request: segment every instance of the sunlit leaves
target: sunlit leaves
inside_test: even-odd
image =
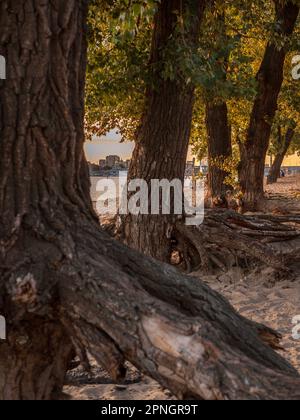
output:
[[[256,76],[268,40],[275,41],[278,47],[286,43],[286,39],[276,35],[276,24],[274,24],[274,2],[270,0],[225,0],[217,2],[217,9],[207,11],[198,45],[192,48],[184,43],[184,22],[179,12],[177,30],[165,49],[161,54],[161,62],[157,64],[160,77],[185,83],[194,83],[197,87],[197,96],[192,131],[192,143],[199,159],[206,155],[206,135],[204,106],[205,100],[226,100],[228,104],[230,121],[232,132],[234,155],[233,166],[238,161],[238,142],[245,139],[250,114],[256,92]],[[133,139],[143,110],[146,86],[150,84],[155,86],[158,69],[148,66],[153,27],[153,18],[159,1],[123,0],[95,0],[91,3],[89,18],[89,60],[87,86],[86,115],[87,128],[90,134],[103,134],[113,128],[118,128],[125,139]],[[276,120],[298,120],[300,85],[290,79],[290,68],[287,63],[284,85],[280,97]],[[299,24],[289,44],[289,48],[297,53],[300,47]],[[224,13],[226,32],[221,28],[216,18],[219,13]]]
[[[103,11],[97,3],[90,7],[89,18],[89,59],[87,77],[86,112],[86,126],[88,134],[94,134],[101,135],[114,128],[118,128],[125,139],[133,139],[142,108],[147,76],[147,67],[152,31],[152,18],[150,23],[145,8],[137,8],[139,2],[116,1]],[[132,22],[123,17],[124,13],[131,13],[133,6],[135,18],[139,9],[139,22],[136,18]],[[154,1],[148,3],[152,16],[153,14]]]

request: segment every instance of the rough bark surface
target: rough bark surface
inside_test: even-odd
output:
[[[178,69],[175,80],[163,80],[161,76],[163,55],[166,47],[178,37],[178,14],[183,13],[186,28],[184,36],[186,47],[193,49],[200,30],[200,25],[206,2],[202,1],[181,2],[180,0],[161,1],[155,22],[150,65],[156,69],[153,74],[155,85],[147,88],[145,108],[140,127],[137,134],[136,144],[129,173],[129,179],[142,179],[147,182],[151,192],[150,181],[154,179],[166,179],[170,181],[178,179],[183,182],[190,135],[194,98],[194,86],[186,81]],[[129,246],[146,254],[164,261],[168,260],[170,252],[170,241],[169,232],[174,223],[174,216],[147,216],[143,215],[135,216],[129,215],[124,221],[125,241]],[[182,37],[176,42],[182,42]]]
[[[281,144],[281,148],[280,150],[276,155],[273,163],[271,167],[269,175],[267,180],[268,184],[273,184],[277,182],[277,181],[280,177],[280,173],[283,161],[286,155],[293,140],[294,135],[295,133],[294,129],[290,128],[286,132],[285,136],[282,137],[281,133],[279,133],[278,137],[280,138],[278,139],[280,144]]]
[[[228,191],[233,190],[230,186],[226,184],[226,179],[230,173],[228,169],[229,161],[232,155],[231,129],[228,118],[228,108],[225,99],[219,97],[220,93],[218,87],[214,85],[214,89],[206,91],[209,99],[206,100],[206,123],[208,151],[208,162],[209,166],[206,202],[211,207],[226,207],[227,203],[226,196]],[[222,2],[215,1],[211,1],[212,12],[215,17],[218,27],[212,40],[214,52],[216,55],[216,64],[217,69],[222,75],[222,81],[226,83],[228,63],[228,53],[223,47],[227,40],[226,19],[225,12],[221,6]]]
[[[228,170],[225,169],[227,161],[232,155],[231,132],[228,121],[228,111],[226,102],[222,102],[221,104],[206,104],[206,125],[208,133],[208,159],[209,163],[208,182],[208,193],[207,198],[211,206],[216,207],[226,205],[226,194],[231,188],[225,181],[229,174]]]
[[[145,257],[113,240],[101,230],[94,215],[89,195],[89,178],[83,154],[83,115],[86,1],[71,0],[67,2],[36,0],[14,3],[4,0],[1,4],[1,53],[8,57],[8,79],[0,85],[0,227],[1,231],[0,254],[0,313],[6,317],[8,336],[6,341],[0,343],[0,399],[49,399],[60,391],[70,353],[73,347],[86,365],[86,350],[93,354],[111,373],[114,378],[122,380],[125,373],[123,362],[127,360],[171,390],[177,397],[207,399],[300,399],[300,378],[297,372],[269,346],[278,347],[280,337],[274,331],[240,317],[225,300],[198,280],[179,274],[177,270]]]
[[[72,345],[63,325],[59,322],[55,309],[48,299],[56,299],[50,291],[57,280],[54,268],[71,255],[69,233],[72,218],[93,218],[90,201],[88,172],[83,150],[83,95],[85,75],[85,36],[86,2],[78,0],[45,2],[41,0],[33,0],[22,2],[3,0],[0,6],[0,53],[7,59],[7,80],[0,81],[0,288],[0,312],[6,315],[8,334],[7,342],[0,344],[0,399],[48,399],[61,390]],[[34,304],[37,295],[41,297],[40,310],[36,312]]]
[[[48,312],[47,316],[33,316],[28,313],[19,315],[20,319],[9,313],[9,321],[14,318],[15,324],[9,322],[8,327],[8,336],[7,341],[0,342],[0,400],[51,400],[60,398],[65,380],[65,374],[71,361],[75,354],[71,340],[62,324],[57,322],[57,315],[53,313],[53,320],[51,320]]]
[[[277,109],[277,102],[283,80],[283,69],[287,50],[286,46],[278,47],[274,42],[269,42],[266,49],[262,63],[257,75],[258,89],[251,116],[247,135],[245,143],[241,143],[241,161],[239,171],[239,177],[241,189],[244,196],[244,200],[245,208],[255,210],[258,202],[264,197],[264,175],[266,155],[267,153],[273,120]],[[275,0],[276,12],[277,35],[289,37],[293,33],[299,12],[299,7],[291,1],[283,2]]]

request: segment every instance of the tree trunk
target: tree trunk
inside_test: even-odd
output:
[[[268,176],[268,181],[267,179],[268,184],[272,184],[276,183],[280,176],[281,167],[284,159],[292,142],[295,133],[294,129],[290,128],[289,128],[286,133],[284,137],[284,140],[283,145],[281,141],[282,148],[276,155],[274,161],[271,167],[270,172]]]
[[[213,207],[227,207],[226,192],[232,188],[224,182],[230,173],[227,166],[232,155],[231,130],[228,119],[228,109],[226,101],[220,97],[218,86],[214,86],[212,91],[208,90],[207,93],[208,98],[206,102],[206,122],[208,150],[208,162],[209,166],[208,179],[208,189],[206,198],[209,205]],[[226,22],[226,16],[221,4],[217,1],[211,1],[212,13],[215,15],[217,27],[213,41],[213,48],[217,58],[215,64],[217,68],[218,72],[222,74],[222,81],[226,84],[228,61],[228,53],[224,47],[227,41]]]
[[[245,208],[255,210],[259,202],[264,196],[264,176],[266,155],[267,153],[273,120],[277,109],[277,102],[283,80],[283,69],[287,50],[286,46],[279,47],[273,42],[268,43],[262,63],[257,75],[258,89],[251,116],[245,144],[241,144],[241,161],[239,171],[239,177],[241,189],[244,196],[244,200]],[[293,33],[299,12],[299,7],[291,1],[283,2],[275,0],[276,12],[276,34],[288,37]]]
[[[207,104],[206,109],[206,125],[208,133],[208,159],[209,163],[208,182],[208,193],[207,197],[213,207],[226,206],[226,194],[231,188],[225,181],[229,174],[229,172],[224,165],[232,155],[231,132],[228,122],[228,113],[227,104],[224,102],[220,104]]]
[[[92,218],[89,190],[88,172],[83,150],[83,98],[86,45],[85,40],[86,2],[82,0],[44,2],[40,0],[17,2],[2,0],[0,15],[1,36],[0,53],[7,58],[7,80],[1,81],[0,90],[0,277],[1,298],[0,313],[5,314],[8,325],[8,340],[0,345],[0,399],[48,399],[61,390],[73,346],[54,308],[50,291],[58,279],[55,267],[61,265],[64,259],[72,258],[72,242],[67,233],[76,214],[78,218]],[[37,308],[34,303],[36,295],[41,295],[41,307]]]
[[[161,180],[162,178],[171,181],[176,179],[183,182],[184,178],[191,126],[194,98],[194,86],[186,80],[180,69],[176,69],[175,79],[163,79],[161,74],[163,57],[164,52],[172,40],[179,44],[184,37],[185,48],[194,48],[200,31],[200,24],[206,2],[193,0],[190,2],[184,1],[182,9],[180,0],[163,1],[160,5],[155,20],[150,66],[154,68],[153,74],[154,86],[149,86],[146,95],[145,108],[140,127],[137,134],[136,144],[129,173],[129,180],[140,178],[146,181],[149,187],[149,197],[151,193],[150,181],[154,179]],[[124,220],[125,238],[126,244],[146,254],[164,261],[169,261],[170,253],[170,231],[174,223],[174,215],[161,215],[140,215],[136,216],[130,215]],[[185,35],[178,38],[178,17],[179,13],[183,13]],[[160,202],[160,210],[163,203]]]
[[[89,192],[89,177],[83,151],[84,74],[86,51],[85,38],[86,2],[77,0],[46,2],[42,0],[12,4],[7,0],[1,2],[1,53],[8,58],[8,78],[0,87],[0,227],[1,231],[0,252],[0,313],[7,319],[7,340],[0,343],[0,399],[50,399],[60,391],[73,345],[85,365],[87,350],[117,379],[121,380],[125,373],[123,362],[127,360],[171,390],[178,398],[219,399],[300,399],[300,378],[297,372],[269,346],[278,347],[279,335],[267,328],[242,318],[223,298],[198,280],[181,275],[171,267],[147,258],[112,239],[101,230],[93,212]]]

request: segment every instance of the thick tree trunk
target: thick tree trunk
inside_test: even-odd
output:
[[[171,390],[177,397],[207,399],[300,399],[300,378],[297,372],[268,346],[278,347],[279,337],[274,331],[240,317],[226,301],[198,280],[179,274],[175,269],[145,257],[113,240],[101,230],[94,214],[89,196],[89,177],[83,153],[84,66],[86,50],[84,38],[85,28],[86,2],[77,0],[67,2],[38,0],[16,4],[3,0],[1,4],[1,53],[8,57],[8,78],[0,87],[0,230],[0,313],[7,319],[7,340],[0,343],[0,399],[49,399],[59,392],[73,346],[85,364],[87,349],[117,379],[123,379],[125,372],[123,364],[126,359]]]
[[[246,208],[255,210],[259,202],[264,196],[264,181],[265,161],[270,139],[271,129],[277,106],[278,97],[283,81],[283,70],[287,48],[285,47],[279,47],[273,42],[268,43],[261,66],[257,75],[258,89],[251,116],[247,135],[245,143],[241,144],[241,161],[239,171],[239,177],[241,189],[244,196],[244,203]],[[276,31],[279,35],[288,37],[293,33],[299,12],[299,7],[291,1],[283,2],[276,0]]]
[[[290,128],[289,128],[286,133],[284,137],[284,141],[280,143],[282,146],[280,151],[276,154],[274,161],[271,167],[269,175],[267,180],[268,184],[273,184],[277,182],[277,181],[280,177],[280,173],[283,161],[285,157],[292,142],[295,133],[294,129]]]
[[[208,159],[209,163],[208,184],[208,192],[207,197],[213,207],[226,206],[226,194],[231,188],[225,181],[229,174],[228,169],[226,169],[226,162],[228,165],[228,160],[232,155],[231,131],[228,122],[228,113],[227,104],[224,102],[220,104],[206,104],[206,124],[208,135]]]
[[[2,0],[0,16],[1,35],[0,54],[7,58],[7,80],[0,82],[0,283],[1,292],[0,313],[5,314],[8,326],[8,340],[0,345],[0,399],[48,399],[61,390],[72,349],[71,342],[52,305],[48,300],[48,291],[58,281],[54,267],[60,265],[64,258],[72,258],[72,243],[67,233],[72,217],[93,217],[90,203],[88,173],[83,151],[83,94],[85,75],[85,38],[86,2],[82,0],[44,2],[40,0],[21,2]],[[34,306],[35,294],[43,296],[40,309]]]
[[[176,0],[167,1],[163,0],[160,5],[155,21],[150,64],[155,70],[153,74],[154,86],[147,88],[145,108],[140,127],[137,134],[136,144],[129,173],[129,180],[138,178],[147,181],[151,195],[150,181],[154,179],[166,179],[170,181],[177,179],[183,182],[190,135],[194,98],[194,86],[187,82],[186,77],[181,73],[180,69],[176,69],[175,80],[163,79],[161,74],[163,55],[170,42],[181,42],[184,37],[185,46],[193,49],[198,38],[201,20],[206,2],[193,0],[191,2]],[[170,253],[170,231],[174,223],[174,215],[163,215],[158,216],[144,215],[135,216],[129,215],[124,222],[126,244],[146,254],[164,261],[169,261]],[[181,12],[184,16],[184,25],[185,35],[178,38],[178,16]]]

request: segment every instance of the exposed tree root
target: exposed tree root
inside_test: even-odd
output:
[[[263,214],[243,215],[227,209],[207,210],[204,223],[199,226],[186,226],[182,220],[178,220],[170,236],[172,252],[170,259],[172,265],[176,265],[185,272],[199,271],[208,272],[215,269],[226,271],[236,265],[246,267],[254,263],[268,265],[280,271],[288,271],[288,266],[291,260],[297,259],[298,252],[290,251],[286,246],[286,252],[281,252],[274,244],[282,243],[291,244],[300,237],[300,217],[295,215],[285,216],[276,216]],[[122,225],[117,218],[106,218],[102,226],[111,235],[122,241],[123,237]]]
[[[173,235],[173,252],[179,251],[181,255],[178,264],[183,262],[187,271],[200,268],[206,272],[216,268],[225,271],[236,265],[250,264],[253,260],[273,267],[279,270],[287,270],[287,264],[290,255],[284,255],[272,248],[270,244],[285,241],[291,241],[300,237],[300,217],[293,216],[278,217],[265,215],[245,216],[229,210],[207,210],[204,223],[199,226],[185,226],[181,221],[177,222]]]
[[[28,312],[43,324],[47,315],[74,344],[83,361],[87,351],[94,355],[116,380],[122,380],[125,374],[124,361],[128,360],[140,370],[155,379],[179,398],[216,399],[300,399],[300,376],[289,364],[269,347],[280,348],[280,335],[270,329],[239,316],[226,300],[197,279],[182,275],[175,269],[128,249],[93,226],[88,224],[72,228],[72,234],[68,236],[69,246],[68,255],[61,254],[60,246],[50,245],[46,242],[40,242],[38,259],[25,262],[17,268],[6,269],[2,274],[7,279],[3,289],[4,303],[3,312],[10,315],[8,329],[20,330],[4,345],[0,345],[0,361],[15,345],[27,347],[20,339],[22,327],[18,320],[17,313],[24,318]],[[0,374],[0,396],[14,395],[10,387],[14,382],[8,381],[4,369]],[[51,390],[50,382],[46,394],[22,394],[24,382],[21,374],[19,397],[48,398]],[[40,342],[32,340],[30,349],[32,360],[39,361]],[[29,246],[25,253],[32,256],[35,250]],[[41,266],[41,254],[44,248],[44,267]],[[25,278],[23,288],[15,287]],[[48,288],[43,287],[48,281]]]

